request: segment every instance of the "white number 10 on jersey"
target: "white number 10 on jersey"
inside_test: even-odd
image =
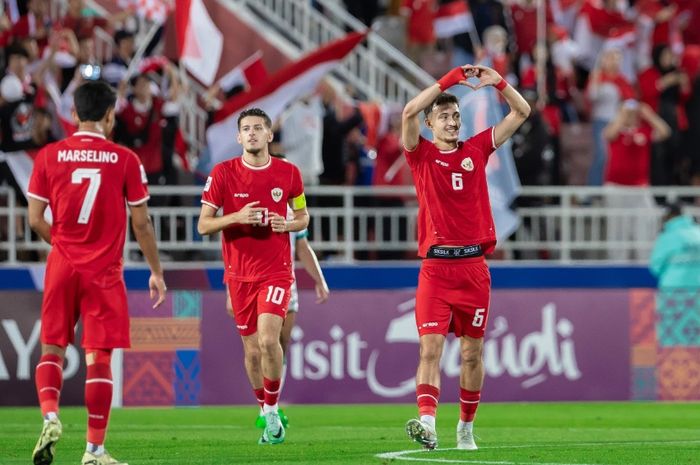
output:
[[[101,177],[100,170],[96,168],[80,168],[73,171],[71,182],[74,184],[82,184],[84,179],[89,179],[89,184],[79,215],[77,223],[82,224],[87,224],[89,220],[101,182]]]

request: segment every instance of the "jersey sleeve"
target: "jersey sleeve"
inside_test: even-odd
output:
[[[49,203],[50,192],[48,182],[46,175],[46,149],[42,149],[38,154],[34,162],[28,188],[27,196],[44,202]]]
[[[150,196],[147,187],[147,179],[145,170],[136,154],[132,152],[128,152],[128,156],[126,164],[126,177],[125,175],[126,198],[128,205],[133,206],[141,205],[149,200]]]
[[[484,159],[487,160],[491,154],[497,149],[495,141],[495,127],[490,127],[466,140],[465,143],[470,145],[478,150],[479,152],[483,154]]]
[[[217,210],[223,206],[224,202],[224,185],[223,172],[220,168],[221,165],[216,165],[210,174],[203,189],[201,203],[209,206]]]
[[[409,165],[419,160],[423,157],[426,152],[426,147],[430,142],[426,139],[423,136],[419,135],[418,143],[414,149],[410,150],[404,147],[404,154],[406,158]]]
[[[294,165],[292,165],[293,169],[292,172],[292,176],[289,200],[290,198],[290,204],[293,210],[300,210],[306,207],[306,200],[305,198],[303,181],[299,169]]]

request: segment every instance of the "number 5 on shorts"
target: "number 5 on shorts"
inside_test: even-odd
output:
[[[475,327],[480,327],[483,325],[484,321],[484,315],[487,309],[483,308],[479,308],[475,310],[475,312],[472,324]]]

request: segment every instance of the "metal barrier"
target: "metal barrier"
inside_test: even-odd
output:
[[[662,203],[680,198],[691,200],[700,198],[700,189],[685,187],[657,188],[640,188],[524,187],[516,208],[521,220],[520,226],[510,238],[499,243],[494,258],[506,260],[544,260],[566,263],[586,261],[608,261],[634,263],[645,263],[661,223]],[[324,259],[345,262],[378,259],[414,259],[416,255],[416,222],[417,208],[413,187],[336,187],[316,186],[307,188],[311,218],[309,229],[312,246]],[[217,262],[220,258],[220,235],[201,237],[196,230],[200,207],[201,186],[151,187],[151,212],[159,248],[165,261],[173,262],[173,266],[186,266],[191,262]],[[11,264],[40,260],[47,247],[30,231],[24,199],[17,199],[14,190],[0,186],[0,262]],[[138,246],[133,235],[128,234],[124,257],[126,263],[141,262]],[[689,205],[686,211],[700,218],[700,206]]]

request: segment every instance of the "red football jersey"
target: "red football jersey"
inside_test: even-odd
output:
[[[284,277],[292,277],[292,266],[289,233],[274,233],[270,227],[267,212],[274,212],[286,218],[288,202],[303,196],[304,190],[300,170],[290,162],[272,157],[269,163],[260,167],[255,167],[245,162],[241,156],[216,165],[206,183],[202,196],[202,202],[216,209],[223,208],[223,215],[237,212],[247,204],[256,201],[261,202],[255,207],[268,208],[263,215],[263,226],[235,225],[223,230],[222,243],[226,278],[241,281],[256,281],[263,278]]]
[[[639,127],[622,130],[615,139],[609,142],[609,153],[605,176],[605,181],[611,183],[630,186],[648,186],[650,181],[651,148],[652,142],[652,130],[647,124]]]
[[[44,147],[36,157],[29,185],[28,196],[49,203],[53,218],[51,230],[52,247],[57,250],[81,273],[94,277],[121,272],[122,257],[126,231],[126,215],[125,200],[130,205],[138,205],[149,200],[145,173],[135,153],[128,149],[105,139],[102,135],[83,131],[63,140]]]
[[[413,174],[419,204],[418,227],[419,256],[425,257],[430,247],[434,245],[446,245],[463,246],[481,244],[485,253],[492,252],[496,243],[496,238],[488,191],[486,175],[486,167],[489,155],[496,149],[492,127],[458,144],[458,148],[448,151],[442,151],[431,142],[421,137],[416,148],[411,151],[405,150],[406,157]]]

